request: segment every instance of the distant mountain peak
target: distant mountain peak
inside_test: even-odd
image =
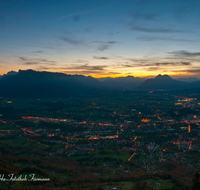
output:
[[[153,79],[173,79],[168,75],[164,75],[158,74],[160,75],[158,75]]]
[[[17,73],[18,72],[12,70],[8,72],[6,73],[8,74],[0,75],[0,78],[7,76],[16,75]]]
[[[8,72],[7,71],[7,75],[16,75],[17,73],[18,72],[12,70]]]
[[[153,79],[149,79],[145,81],[140,85],[139,84],[138,89],[147,90],[160,90],[158,89],[167,90],[174,90],[187,88],[187,82],[184,82],[172,79],[171,77],[167,75],[162,75],[160,74]]]

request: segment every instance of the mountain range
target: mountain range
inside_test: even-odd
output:
[[[101,83],[97,80],[91,77],[91,78],[84,77],[85,80],[81,80],[84,82],[80,82],[81,78],[77,79],[77,76],[62,74],[64,73],[41,72],[30,70],[19,70],[18,74],[12,75],[7,75],[3,76],[0,80],[0,97],[33,98],[43,98],[47,97],[52,98],[65,97],[77,95],[81,95],[95,93],[100,91],[100,85],[92,88],[92,84],[97,83]],[[85,84],[88,79],[87,85]]]
[[[146,80],[136,88],[139,90],[157,90],[161,89],[166,90],[174,90],[188,88],[188,83],[186,82],[175,80],[170,77],[171,76],[165,75],[160,75],[160,74],[153,79],[148,79]]]
[[[132,76],[128,76],[126,77],[109,78],[106,78],[108,79],[102,81],[102,84],[105,86],[116,89],[121,90],[123,89],[128,90],[132,90],[134,89],[148,78],[141,78]],[[100,80],[101,82],[101,79]]]
[[[113,78],[99,79],[94,78],[90,76],[78,75],[69,75],[61,73],[57,73],[42,71],[42,72],[31,70],[20,70],[17,72],[12,71],[0,77],[0,97],[25,98],[54,98],[74,96],[86,96],[94,94],[98,95],[102,95],[107,93],[125,90],[135,90],[139,91],[148,90],[178,90],[196,88],[200,88],[200,80],[193,82],[187,82],[173,79],[167,75],[159,75],[152,79],[148,79],[130,76],[124,77]]]

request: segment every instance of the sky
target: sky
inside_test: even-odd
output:
[[[114,77],[131,75],[137,77],[155,76],[159,74],[167,74],[174,77],[195,77],[199,78],[200,70],[200,0],[0,0],[0,75],[4,74],[11,70],[16,71],[30,69],[41,71],[60,72],[68,74],[76,74],[89,75],[97,78],[102,77]]]

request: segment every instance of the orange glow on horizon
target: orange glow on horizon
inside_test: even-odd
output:
[[[107,70],[101,73],[96,74],[91,72],[92,73],[89,73],[85,74],[85,70],[76,72],[72,71],[65,72],[61,70],[57,70],[56,72],[61,73],[63,73],[73,75],[77,74],[78,75],[90,76],[94,78],[104,78],[109,77],[113,78],[122,77],[132,76],[137,77],[153,78],[160,74],[163,75],[168,75],[174,78],[187,77],[195,77],[195,74],[193,73],[179,72],[181,73],[175,72],[171,72],[173,71],[167,72],[162,72],[162,70],[158,70],[155,72],[150,72],[143,70],[139,70],[132,72],[130,70],[122,71],[115,69],[114,71],[112,70]],[[12,70],[18,72],[18,69],[12,68],[14,69],[8,69],[2,70],[0,71],[0,75],[3,75]],[[45,70],[37,70],[33,68],[25,68],[20,70],[32,69],[36,71],[40,71],[41,72]],[[48,69],[47,72],[54,72],[56,71],[53,69]],[[117,74],[109,74],[109,72],[117,72]],[[197,75],[196,77],[198,78]]]
[[[188,73],[189,74],[183,73],[185,74],[178,74],[177,76],[177,73],[165,73],[159,72],[155,74],[145,73],[147,74],[124,74],[108,75],[92,75],[94,74],[88,75],[83,75],[86,76],[90,76],[94,78],[104,78],[109,77],[113,78],[124,77],[130,76],[144,78],[154,78],[158,75],[160,74],[163,75],[168,75],[172,77],[173,78],[178,78],[197,77],[194,74],[192,75]]]
[[[95,73],[84,74],[84,70],[82,74],[81,73],[77,73],[79,75],[90,76],[94,78],[105,78],[109,77],[113,78],[124,77],[130,76],[143,78],[154,78],[158,75],[160,74],[163,75],[168,75],[172,77],[173,78],[178,78],[191,77],[195,77],[195,74],[193,73],[185,73],[181,72],[177,74],[177,72],[163,72],[158,70],[157,72],[146,72],[143,70],[135,72],[136,71],[132,72],[129,70],[125,71],[121,71],[117,72],[120,74],[107,74],[107,72],[113,72],[112,70],[110,71],[106,71],[105,73],[93,74]],[[65,74],[69,74],[74,75],[75,73],[73,72],[65,72]],[[116,71],[115,69],[114,73]]]

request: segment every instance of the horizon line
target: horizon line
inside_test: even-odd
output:
[[[194,77],[196,76],[192,77],[190,76],[192,75],[181,75],[181,74],[179,75],[175,74],[177,75],[170,74],[170,75],[165,73],[163,74],[162,74],[158,73],[160,74],[150,75],[142,75],[126,74],[117,74],[113,75],[109,74],[101,75],[102,74],[96,75],[79,74],[77,73],[78,74],[73,74],[69,72],[70,73],[64,72],[58,72],[42,70],[43,71],[39,70],[29,69],[22,70],[24,69],[19,69],[18,71],[14,70],[11,70],[4,73],[1,73],[0,76],[2,76],[8,74],[10,72],[16,72],[18,73],[20,71],[26,71],[30,70],[38,72],[43,72],[58,73],[62,73],[68,75],[80,75],[84,76],[89,77],[89,76],[97,79],[112,78],[127,77],[144,78],[153,78],[159,75],[167,75],[171,77],[172,78],[187,78],[196,79],[200,79],[200,78]]]

